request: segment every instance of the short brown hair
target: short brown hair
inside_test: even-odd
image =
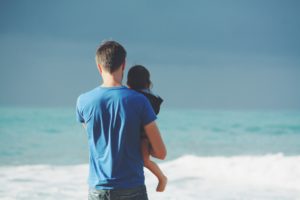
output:
[[[96,52],[96,63],[101,65],[103,68],[104,69],[109,72],[112,73],[118,69],[125,61],[126,55],[126,51],[124,47],[122,45],[115,41],[107,41],[100,45]]]

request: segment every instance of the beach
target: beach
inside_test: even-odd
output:
[[[145,169],[146,183],[149,199],[195,199],[224,200],[228,199],[245,200],[300,200],[300,119],[300,113],[295,111],[255,111],[215,111],[166,109],[161,111],[158,121],[164,139],[168,148],[168,156],[166,160],[158,162],[160,166],[167,176],[169,181],[165,192],[159,194],[155,190],[157,181],[151,173]],[[0,199],[6,200],[19,199],[86,199],[88,190],[87,181],[88,170],[86,136],[84,130],[75,120],[74,110],[70,108],[1,108],[0,125]]]
[[[150,199],[164,200],[165,199],[209,199],[213,200],[236,199],[267,200],[271,199],[292,200],[297,200],[300,196],[300,156],[293,156],[287,157],[278,153],[278,155],[269,155],[258,157],[249,156],[233,157],[208,157],[184,156],[172,161],[167,162],[160,164],[161,168],[165,171],[169,179],[169,183],[165,192],[161,193],[155,192],[157,181],[152,174],[145,170],[147,190]],[[5,200],[22,199],[86,199],[87,193],[87,189],[86,179],[88,172],[88,164],[63,166],[39,165],[33,165],[9,167],[0,167],[0,195],[1,199]]]

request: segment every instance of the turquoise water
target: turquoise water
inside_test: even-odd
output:
[[[155,192],[157,181],[153,174],[145,169],[146,182],[149,198],[158,200],[175,199],[207,199],[211,200],[236,199],[261,200],[298,200],[300,196],[300,111],[213,111],[162,109],[158,121],[159,126],[168,149],[168,159],[159,163],[160,167],[168,177],[167,190],[163,193]],[[42,199],[67,199],[86,199],[88,190],[86,180],[88,176],[88,151],[86,134],[82,126],[75,121],[75,113],[73,108],[23,108],[1,107],[0,115],[0,199],[10,200],[21,199],[37,200]]]
[[[1,108],[0,111],[0,164],[4,165],[19,164],[17,165],[30,164],[74,164],[87,162],[87,150],[86,139],[84,131],[75,121],[74,114],[74,110],[70,108]]]
[[[247,155],[261,155],[281,153],[285,155],[300,155],[300,112],[294,111],[270,111],[266,112],[246,111],[215,111],[163,109],[159,116],[158,123],[165,141],[168,148],[168,161],[184,155],[190,154],[198,156],[224,156]],[[87,141],[84,129],[75,120],[74,108],[23,108],[1,107],[0,112],[0,165],[52,164],[65,165],[79,164],[88,162],[88,152]]]

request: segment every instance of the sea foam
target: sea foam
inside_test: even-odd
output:
[[[168,177],[169,181],[165,192],[161,193],[155,192],[157,181],[155,177],[147,170],[145,170],[146,182],[149,198],[155,200],[177,199],[214,200],[230,200],[234,199],[239,200],[298,200],[300,199],[300,156],[285,156],[281,154],[257,156],[208,157],[200,157],[189,155],[183,156],[172,161],[160,163],[160,166]],[[87,199],[87,189],[86,180],[88,172],[88,165],[82,165],[58,166],[44,165],[6,166],[0,166],[0,199],[6,200],[19,199],[28,199],[32,200],[39,199],[53,200],[62,199]]]

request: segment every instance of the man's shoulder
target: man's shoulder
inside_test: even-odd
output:
[[[98,98],[99,88],[100,87],[95,87],[97,88],[94,88],[79,95],[77,99],[77,105],[79,106],[83,106],[84,108],[86,104],[90,104],[92,102],[96,99]]]
[[[151,105],[155,112],[155,114],[158,114],[160,110],[160,107],[163,101],[163,99],[162,98],[158,96],[153,94],[153,93],[142,91],[137,91],[140,93],[148,99]]]
[[[94,96],[95,92],[100,89],[98,88],[100,87],[95,87],[97,88],[94,88],[79,95],[78,98],[79,99],[84,99],[90,97],[90,96]]]
[[[121,90],[120,90],[118,94],[117,93],[118,98],[122,99],[123,102],[127,102],[127,105],[136,106],[134,107],[144,106],[148,101],[146,97],[142,94],[134,90],[127,87],[125,87]]]
[[[141,93],[136,91],[132,89],[127,88],[129,89],[128,90],[129,94],[128,92],[129,97],[132,97],[130,98],[135,99],[141,101],[147,101],[147,97]]]
[[[101,88],[100,86],[83,93],[79,95],[78,100],[79,101],[84,102],[92,100],[95,100],[104,97],[105,97],[108,93],[110,97],[113,97],[109,94],[116,92],[114,96],[114,97],[118,96],[118,98],[124,98],[138,101],[142,101],[146,100],[146,97],[140,93],[133,90],[124,86],[123,87],[113,88]]]

